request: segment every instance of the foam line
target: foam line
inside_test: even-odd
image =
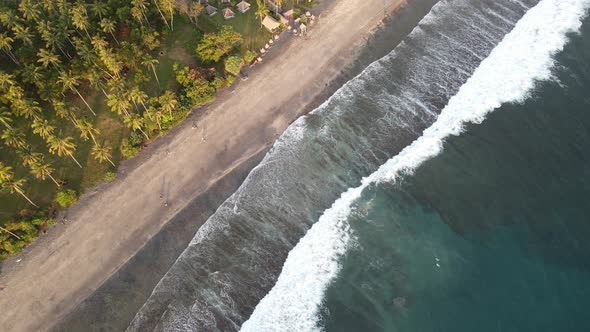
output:
[[[461,134],[465,123],[479,123],[484,120],[486,115],[505,103],[522,101],[529,97],[536,81],[550,79],[554,53],[562,50],[567,41],[567,33],[578,30],[589,5],[590,0],[542,0],[539,4],[529,10],[480,65],[443,110],[434,124],[424,131],[423,135],[380,167],[377,171],[364,179],[359,187],[349,189],[325,212],[289,254],[275,286],[259,303],[248,321],[243,324],[241,331],[305,331],[322,330],[318,323],[318,315],[327,287],[339,272],[339,258],[346,253],[351,236],[347,220],[355,200],[359,198],[365,188],[374,183],[395,181],[402,173],[411,172],[423,162],[442,152],[444,141],[448,136]]]

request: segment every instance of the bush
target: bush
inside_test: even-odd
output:
[[[234,55],[230,55],[232,56],[227,57],[224,62],[225,70],[229,73],[235,76],[237,76],[238,75],[243,64],[243,60],[239,57]]]
[[[66,208],[70,206],[76,201],[77,197],[77,195],[75,191],[71,189],[65,189],[65,190],[58,192],[56,196],[55,201],[61,208]]]
[[[0,231],[0,260],[4,259],[10,255],[20,252],[25,246],[39,236],[40,231],[44,231],[48,227],[54,224],[55,220],[47,217],[48,210],[40,210],[32,216],[25,218],[20,218],[15,221],[8,221],[2,225],[5,229],[11,232]]]
[[[104,181],[107,182],[113,181],[116,177],[118,175],[114,172],[107,172],[104,177]]]
[[[130,144],[134,146],[138,146],[142,144],[143,142],[144,137],[140,133],[133,131],[135,132],[131,132],[129,136],[129,140]]]
[[[251,63],[256,57],[256,53],[250,50],[247,50],[244,55],[243,58],[246,64],[247,63]]]
[[[124,158],[131,158],[135,156],[139,153],[139,147],[134,146],[130,143],[129,139],[123,139],[121,143],[120,150]]]
[[[234,82],[235,81],[235,77],[233,76],[228,76],[226,79],[226,85],[227,87],[231,86]]]

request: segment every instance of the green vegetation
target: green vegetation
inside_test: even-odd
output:
[[[75,191],[71,189],[66,189],[58,192],[56,196],[55,201],[60,207],[65,209],[66,208],[70,206],[76,201],[77,197],[77,195]]]
[[[116,177],[115,168],[121,160],[135,156],[148,141],[166,132],[186,117],[192,107],[210,102],[215,98],[216,91],[231,85],[244,62],[251,62],[256,56],[255,51],[268,41],[270,34],[262,28],[255,16],[256,4],[245,15],[237,11],[235,19],[224,21],[220,12],[213,17],[203,14],[203,7],[196,1],[184,1],[176,8],[176,0],[5,0],[0,3],[0,76],[0,235],[0,258],[18,251],[53,222],[54,207],[67,208],[88,188]],[[222,9],[221,3],[211,0],[212,4]]]

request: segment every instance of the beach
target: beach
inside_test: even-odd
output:
[[[153,142],[136,158],[123,165],[116,180],[84,195],[50,231],[22,253],[4,262],[0,275],[0,307],[3,313],[0,323],[5,331],[47,330],[71,312],[132,258],[178,214],[228,176],[242,177],[270,147],[274,140],[290,123],[326,98],[334,80],[340,77],[342,69],[352,64],[370,34],[388,14],[396,10],[405,1],[391,0],[337,0],[328,5],[307,37],[289,41],[279,49],[271,51],[262,64],[250,72],[249,81],[243,81],[219,95],[217,101],[199,111],[164,137]],[[232,183],[216,197],[221,200],[240,183]]]

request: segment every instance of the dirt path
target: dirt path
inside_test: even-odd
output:
[[[3,331],[27,331],[46,330],[68,313],[95,290],[131,257],[179,211],[194,198],[243,161],[268,147],[287,126],[301,114],[307,104],[316,97],[350,60],[369,32],[379,24],[385,13],[394,10],[403,0],[336,0],[334,5],[322,14],[317,25],[311,29],[309,36],[292,41],[279,50],[272,50],[265,64],[252,72],[248,81],[239,83],[233,91],[225,91],[199,120],[198,128],[192,129],[190,120],[151,145],[134,161],[122,168],[119,179],[93,193],[88,194],[68,212],[68,224],[55,226],[47,235],[35,243],[22,254],[5,262],[0,278],[0,325]]]

